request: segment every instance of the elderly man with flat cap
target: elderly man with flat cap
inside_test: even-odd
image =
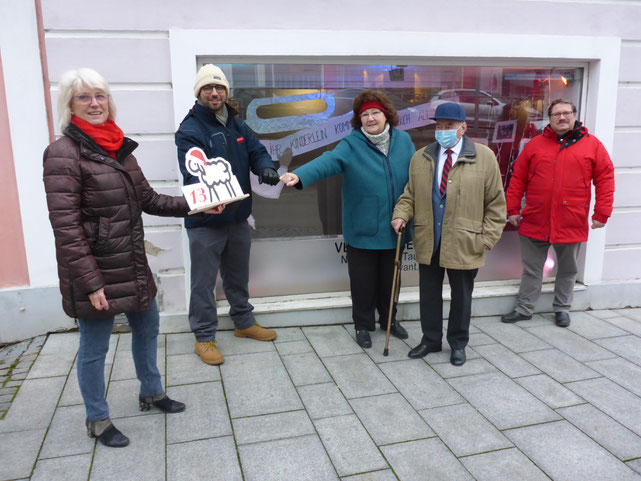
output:
[[[451,291],[451,299],[448,320],[447,340],[451,348],[450,362],[457,367],[466,362],[465,348],[468,344],[472,295],[476,274],[485,261],[485,252],[493,247],[499,239],[506,223],[506,205],[498,163],[492,151],[484,145],[471,141],[465,134],[467,127],[464,109],[456,103],[448,102],[438,106],[433,118],[436,122],[436,142],[417,151],[411,160],[408,184],[396,205],[393,215],[392,226],[397,232],[413,219],[414,223],[414,246],[419,267],[420,297],[420,317],[423,336],[420,344],[409,351],[409,358],[421,358],[432,352],[442,351],[443,305],[442,291],[444,275],[447,270]]]

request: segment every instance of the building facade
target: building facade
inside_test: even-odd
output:
[[[547,124],[546,107],[556,97],[568,98],[578,104],[580,120],[602,141],[612,156],[616,174],[615,210],[605,229],[592,232],[582,253],[580,306],[598,308],[641,305],[641,209],[641,157],[636,147],[641,141],[641,1],[509,1],[439,3],[412,0],[395,9],[378,0],[369,3],[328,1],[311,6],[292,1],[217,4],[196,0],[181,9],[170,2],[89,2],[77,0],[5,0],[0,6],[0,126],[2,218],[0,288],[0,343],[74,326],[62,313],[57,285],[55,254],[41,178],[42,151],[57,134],[57,83],[64,70],[81,67],[95,68],[110,82],[122,130],[141,145],[135,153],[149,181],[160,192],[178,195],[180,182],[173,133],[194,101],[192,84],[198,67],[207,62],[221,65],[232,85],[231,100],[283,171],[294,169],[334,146],[348,132],[352,98],[363,88],[379,88],[390,94],[401,114],[400,128],[407,130],[418,148],[433,140],[432,111],[439,102],[453,100],[465,106],[470,135],[495,150],[507,186],[511,165],[526,142]],[[348,289],[340,211],[340,179],[332,179],[301,192],[254,185],[251,296],[305,302]],[[181,220],[145,216],[147,253],[159,287],[159,302],[167,330],[186,328],[189,258]],[[516,233],[507,230],[478,277],[490,291],[516,285],[521,272]],[[418,278],[411,247],[405,251],[403,282],[410,293]],[[284,323],[339,322],[341,317],[281,315]],[[502,314],[511,301],[504,297],[483,309],[484,314]],[[554,257],[550,258],[547,276],[554,276]],[[295,261],[293,266],[281,267],[284,256]]]

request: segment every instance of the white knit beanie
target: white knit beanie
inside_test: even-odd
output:
[[[225,87],[229,96],[230,87],[225,75],[219,67],[212,64],[206,64],[198,71],[194,87],[194,94],[198,99],[200,91],[204,86],[212,84],[217,85],[221,85]]]

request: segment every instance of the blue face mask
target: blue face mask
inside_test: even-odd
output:
[[[458,129],[452,129],[450,130],[437,130],[435,134],[436,140],[443,148],[448,149],[454,147],[458,143],[458,139],[457,134]]]

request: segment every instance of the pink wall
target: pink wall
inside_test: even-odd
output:
[[[18,193],[15,172],[5,88],[1,55],[0,58],[0,192],[0,251],[0,288],[4,287],[21,286],[29,285],[29,278],[23,234]]]

